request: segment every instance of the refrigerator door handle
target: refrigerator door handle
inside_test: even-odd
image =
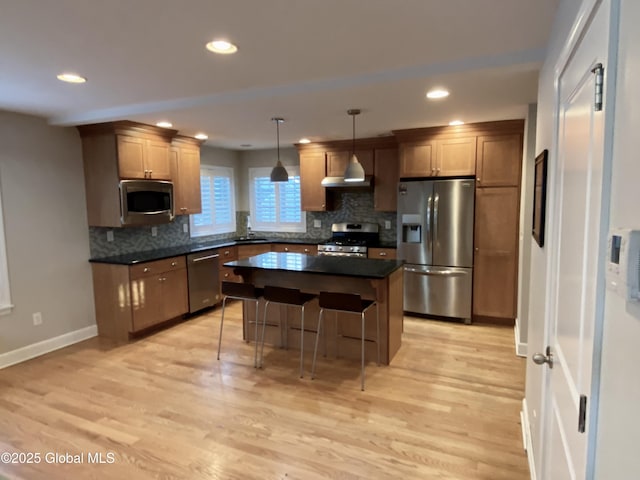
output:
[[[427,238],[427,242],[431,243],[433,238],[432,231],[431,215],[432,209],[432,197],[431,194],[428,198],[427,202],[426,223],[426,227],[427,231],[426,234]],[[429,246],[429,250],[430,252],[432,247],[430,244]]]
[[[439,195],[437,192],[435,195],[434,205],[433,224],[433,239],[438,239],[438,221],[439,199]]]
[[[457,276],[466,274],[463,272],[451,270],[429,270],[417,269],[405,267],[405,271],[410,273],[414,273],[424,275],[452,276]]]

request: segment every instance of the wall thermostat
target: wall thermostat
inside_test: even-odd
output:
[[[609,234],[608,244],[606,278],[608,289],[615,292],[624,297],[626,301],[640,302],[640,230],[618,228],[611,230]]]

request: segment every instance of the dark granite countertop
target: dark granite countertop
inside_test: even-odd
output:
[[[221,248],[238,245],[264,244],[268,243],[291,244],[317,244],[322,242],[326,239],[292,238],[266,238],[259,237],[249,241],[239,241],[236,239],[226,239],[217,241],[201,243],[195,243],[173,247],[160,249],[137,252],[114,256],[96,258],[92,258],[88,261],[95,263],[103,263],[112,264],[129,265],[194,253],[208,250]]]
[[[224,266],[231,267],[239,270],[246,269],[258,269],[278,271],[300,272],[317,274],[332,275],[366,278],[385,278],[403,265],[403,261],[359,258],[355,257],[321,256],[308,255],[296,253],[283,253],[269,252],[248,258],[224,263]]]

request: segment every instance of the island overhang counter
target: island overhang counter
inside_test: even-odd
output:
[[[394,260],[379,260],[351,257],[327,256],[317,256],[294,253],[282,253],[270,252],[243,259],[225,263],[225,267],[232,267],[235,273],[243,278],[244,282],[251,283],[258,287],[268,285],[299,289],[304,292],[317,294],[322,291],[353,293],[360,294],[363,299],[375,300],[378,304],[380,318],[380,351],[382,364],[389,364],[401,346],[401,338],[403,327],[403,262]],[[361,324],[359,315],[327,312],[318,349],[329,357],[342,357],[360,359]],[[301,328],[299,308],[270,304],[266,324],[265,343],[277,346],[287,346],[291,349],[299,349]],[[305,310],[304,352],[312,352],[318,320],[319,306],[315,300]],[[244,340],[254,341],[254,328],[246,327],[256,321],[256,312],[252,302],[243,302]],[[365,336],[367,340],[375,339],[375,308],[368,312]],[[374,342],[367,342],[366,351],[367,361],[376,361],[376,346]],[[261,301],[258,320],[261,327],[265,303]]]

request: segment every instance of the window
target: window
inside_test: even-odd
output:
[[[4,228],[4,224],[1,200],[0,202],[0,315],[6,314],[10,313],[13,307],[11,301],[9,281],[8,268],[6,250]]]
[[[249,168],[250,194],[250,208],[252,229],[256,231],[287,232],[306,232],[306,215],[301,209],[300,186],[300,176],[298,167],[286,166],[289,176],[289,182],[270,182],[270,176],[271,168]]]
[[[234,185],[233,168],[205,166],[201,166],[201,193],[202,213],[190,216],[190,236],[194,237],[224,233],[235,232],[236,228],[235,196]]]

